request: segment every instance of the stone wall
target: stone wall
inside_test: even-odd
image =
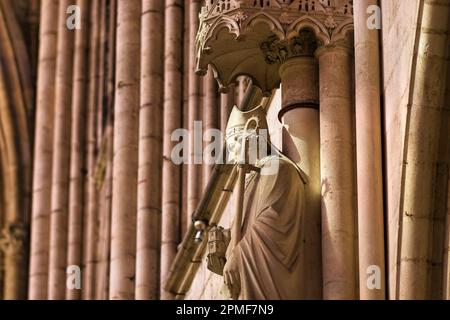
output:
[[[415,43],[419,8],[419,0],[381,0],[383,21],[382,32],[382,73],[384,105],[384,152],[385,170],[384,174],[385,180],[385,204],[387,224],[387,241],[388,251],[387,264],[388,286],[389,295],[391,299],[395,297],[398,235],[402,184],[402,177],[404,157],[405,130],[407,121],[407,111],[410,98],[410,87]]]

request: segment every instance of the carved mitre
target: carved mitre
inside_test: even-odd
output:
[[[268,130],[268,125],[266,117],[266,113],[263,106],[261,105],[249,111],[242,111],[236,106],[232,109],[227,125],[226,129],[226,133],[227,137],[234,134],[238,133],[242,133],[244,128],[249,120],[253,118],[257,120],[258,124],[258,129],[263,130]],[[251,126],[250,129],[255,127]]]
[[[256,145],[253,143],[245,144],[251,149],[246,151],[252,158],[251,162],[257,160],[258,156],[263,157],[263,153],[268,151],[264,146],[270,145],[270,138],[268,134],[268,126],[265,109],[261,105],[249,111],[241,111],[235,106],[230,115],[226,130],[226,141],[228,154],[227,159],[232,160],[243,159],[242,150],[241,148],[243,144],[242,137],[248,139],[254,142],[259,141]],[[254,131],[256,127],[258,131]]]

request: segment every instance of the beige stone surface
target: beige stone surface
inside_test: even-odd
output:
[[[386,190],[387,244],[388,248],[387,261],[388,282],[389,286],[388,293],[388,298],[395,299],[397,282],[397,252],[399,229],[400,201],[402,184],[403,156],[405,134],[406,118],[408,105],[415,39],[416,35],[418,8],[419,1],[383,0],[382,5],[383,27],[382,32],[382,51],[383,67],[382,74],[383,84],[382,89],[384,100],[384,130],[383,134],[385,138],[385,184]]]
[[[322,254],[323,276],[323,299],[337,299],[352,300],[358,298],[357,281],[357,250],[356,205],[356,192],[355,179],[356,168],[354,150],[353,114],[352,65],[352,52],[350,47],[343,45],[321,47],[317,54],[319,60],[320,80],[320,151],[322,206]]]
[[[381,103],[381,97],[379,33],[376,29],[371,30],[367,28],[367,8],[371,5],[378,5],[378,0],[360,0],[354,4],[355,38],[355,103],[357,178],[358,234],[359,266],[359,282],[360,300],[383,300],[385,296],[385,264],[383,186],[382,166]],[[377,282],[371,282],[369,278],[373,273],[373,267],[380,277]],[[369,288],[368,283],[376,286]]]

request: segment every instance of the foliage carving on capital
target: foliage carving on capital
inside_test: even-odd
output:
[[[278,37],[274,36],[269,37],[269,39],[261,44],[261,50],[265,57],[266,63],[271,64],[279,63],[280,64],[284,62],[289,58],[305,56],[313,56],[318,46],[317,41],[314,35],[311,31],[305,29],[300,31],[299,35],[290,39],[282,40],[278,39]]]

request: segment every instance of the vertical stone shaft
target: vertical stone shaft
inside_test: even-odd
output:
[[[360,298],[364,300],[385,300],[385,264],[384,241],[383,198],[381,126],[380,74],[379,41],[378,30],[367,28],[367,8],[372,5],[378,5],[378,0],[361,0],[354,3],[355,35],[355,53],[356,77],[355,81],[356,91],[356,109],[357,177],[358,211],[359,261],[359,282]],[[381,286],[375,288],[368,285],[368,272],[375,275]]]
[[[446,70],[449,44],[449,25],[450,5],[449,1],[441,2],[425,1],[423,9],[420,39],[415,76],[409,126],[407,134],[407,148],[403,198],[400,257],[400,270],[398,286],[398,299],[429,299],[432,293],[430,292],[431,244],[433,226],[432,221],[435,208],[435,192],[434,188],[436,181],[440,127],[445,94],[445,76],[436,76],[436,70]]]
[[[4,222],[5,208],[5,202],[4,197],[5,193],[3,172],[1,172],[0,177],[0,230],[3,230],[4,226]],[[3,287],[4,289],[4,267],[3,269],[4,263],[4,255],[0,247],[0,300],[4,300]],[[4,168],[1,157],[0,158],[0,168]]]
[[[67,28],[66,21],[67,17],[66,10],[72,4],[70,0],[59,1],[58,19],[57,58],[55,88],[55,108],[53,150],[53,161],[51,203],[50,236],[49,272],[48,293],[48,298],[53,299],[60,300],[65,298],[66,284],[67,242],[68,212],[68,196],[70,165],[71,108],[73,63],[74,35],[74,31]]]
[[[353,146],[352,85],[352,60],[351,49],[339,44],[320,48],[317,54],[319,59],[320,79],[320,132],[321,150],[320,155],[321,165],[322,215],[322,254],[323,276],[323,299],[357,299],[357,264],[356,238],[355,171]]]
[[[104,106],[106,86],[106,69],[107,71],[106,62],[106,55],[107,33],[107,13],[107,0],[101,0],[100,10],[99,45],[99,60],[98,89],[98,93],[97,124],[96,132],[97,142],[97,148],[100,148],[103,140],[104,126]]]
[[[220,96],[220,129],[222,132],[222,134],[225,134],[226,127],[228,122],[229,116],[233,107],[235,104],[235,86],[230,86],[229,92],[227,93],[222,93]]]
[[[218,91],[216,81],[214,77],[213,73],[210,68],[208,72],[204,79],[205,97],[203,108],[203,131],[204,147],[207,146],[213,142],[211,134],[211,129],[218,129],[218,116],[219,112],[218,97]],[[202,191],[206,187],[209,182],[213,168],[214,164],[214,158],[211,152],[204,152],[203,159],[203,186]],[[206,151],[205,148],[202,149]]]
[[[304,260],[304,283],[300,284],[304,289],[304,299],[322,299],[322,280],[321,273],[316,271],[321,269],[321,235],[320,172],[320,139],[319,116],[319,75],[317,62],[314,57],[305,56],[288,59],[280,68],[280,73],[282,84],[282,106],[283,122],[287,127],[287,132],[283,132],[283,149],[290,158],[296,162],[308,177],[308,184],[306,188],[307,200],[305,212],[303,219],[303,250],[302,256]]]
[[[114,138],[113,190],[112,209],[110,282],[110,299],[133,299],[135,295],[136,231],[138,151],[139,101],[140,75],[140,56],[141,0],[119,0],[118,4],[117,35],[116,80]]]
[[[189,139],[189,156],[187,190],[187,225],[191,225],[191,216],[194,212],[197,206],[201,196],[202,167],[200,163],[202,158],[201,149],[202,138],[196,139],[200,132],[195,132],[195,121],[201,121],[201,100],[200,96],[201,88],[200,84],[202,80],[195,74],[197,53],[195,43],[199,25],[199,15],[201,4],[201,0],[191,0],[189,6],[190,13],[189,34],[189,84],[188,130],[190,134]]]
[[[159,295],[160,252],[161,246],[161,210],[162,158],[163,90],[163,66],[160,62],[163,56],[163,23],[164,1],[160,0],[144,0],[142,10],[141,86],[139,123],[139,161],[138,184],[137,239],[136,274],[136,299],[158,299]]]
[[[100,259],[96,267],[97,272],[95,281],[96,289],[95,296],[97,300],[107,300],[109,295],[109,256],[110,258],[111,216],[112,180],[113,156],[113,126],[110,120],[105,128],[106,150],[106,169],[103,190],[103,198],[104,204],[103,209],[104,213],[102,216],[102,234],[99,240],[99,251],[98,255]]]
[[[34,158],[33,182],[30,254],[30,265],[28,298],[40,300],[47,299],[48,270],[49,220],[51,193],[52,169],[53,140],[54,106],[54,93],[56,58],[58,0],[42,0],[41,5],[40,21],[39,52],[36,109],[35,143]]]
[[[98,206],[98,194],[94,176],[95,176],[96,157],[97,149],[96,133],[98,98],[99,58],[100,8],[100,0],[91,1],[90,16],[89,64],[89,89],[87,105],[87,122],[85,147],[86,151],[86,156],[87,178],[85,182],[85,197],[86,201],[84,209],[84,250],[83,255],[84,267],[83,271],[82,298],[85,300],[93,299],[95,275],[94,273],[95,267],[96,225]]]
[[[75,265],[80,267],[82,263],[82,242],[83,228],[84,180],[85,156],[84,147],[85,139],[86,103],[86,82],[87,60],[86,52],[87,46],[88,27],[86,18],[88,13],[89,4],[87,0],[78,0],[77,3],[81,9],[81,29],[76,31],[75,39],[72,103],[72,119],[70,173],[69,198],[68,247],[67,252],[67,265]],[[76,289],[66,288],[66,298],[69,300],[79,300],[81,291]]]
[[[189,90],[190,66],[189,62],[190,56],[189,54],[190,50],[190,44],[189,40],[190,36],[190,9],[189,11],[190,1],[186,1],[184,11],[183,41],[183,102],[182,123],[182,127],[187,130],[189,126]],[[180,226],[181,224],[181,238],[184,236],[187,230],[188,226],[187,220],[189,219],[187,211],[187,193],[188,171],[188,166],[184,164],[181,167],[182,182],[180,187],[181,197]]]
[[[112,174],[113,160],[113,123],[112,119],[114,96],[115,62],[115,37],[116,15],[116,0],[109,0],[109,6],[108,37],[107,46],[108,50],[107,59],[108,70],[107,74],[106,97],[106,114],[103,115],[106,122],[106,126],[105,130],[104,139],[106,139],[106,169],[103,187],[103,203],[102,228],[101,239],[98,246],[99,250],[98,255],[100,260],[97,265],[96,286],[96,300],[103,300],[108,299],[109,293],[109,267],[110,247],[111,225]]]
[[[443,166],[446,170],[447,188],[446,192],[445,215],[444,221],[445,225],[443,249],[444,253],[442,257],[443,261],[442,288],[442,298],[446,300],[450,300],[450,182],[449,167],[447,164]],[[447,76],[447,82],[446,99],[445,97],[446,105],[444,106],[447,110],[447,115],[450,111],[450,85],[449,76]],[[447,133],[446,137],[441,137],[441,139],[447,139],[447,156],[450,155],[450,126],[447,124]],[[450,52],[448,52],[447,69],[447,75],[450,75]]]
[[[164,290],[164,284],[167,278],[172,263],[175,257],[180,237],[180,205],[181,201],[180,194],[181,173],[180,166],[174,164],[171,159],[171,152],[176,143],[171,140],[171,135],[173,131],[180,128],[182,124],[181,118],[182,104],[182,87],[183,79],[182,74],[183,32],[183,7],[184,1],[178,0],[167,0],[165,11],[165,47],[164,70],[165,74],[164,89],[164,116],[163,155],[164,161],[163,165],[162,230],[161,257],[161,299],[168,299],[172,298],[171,294]]]

